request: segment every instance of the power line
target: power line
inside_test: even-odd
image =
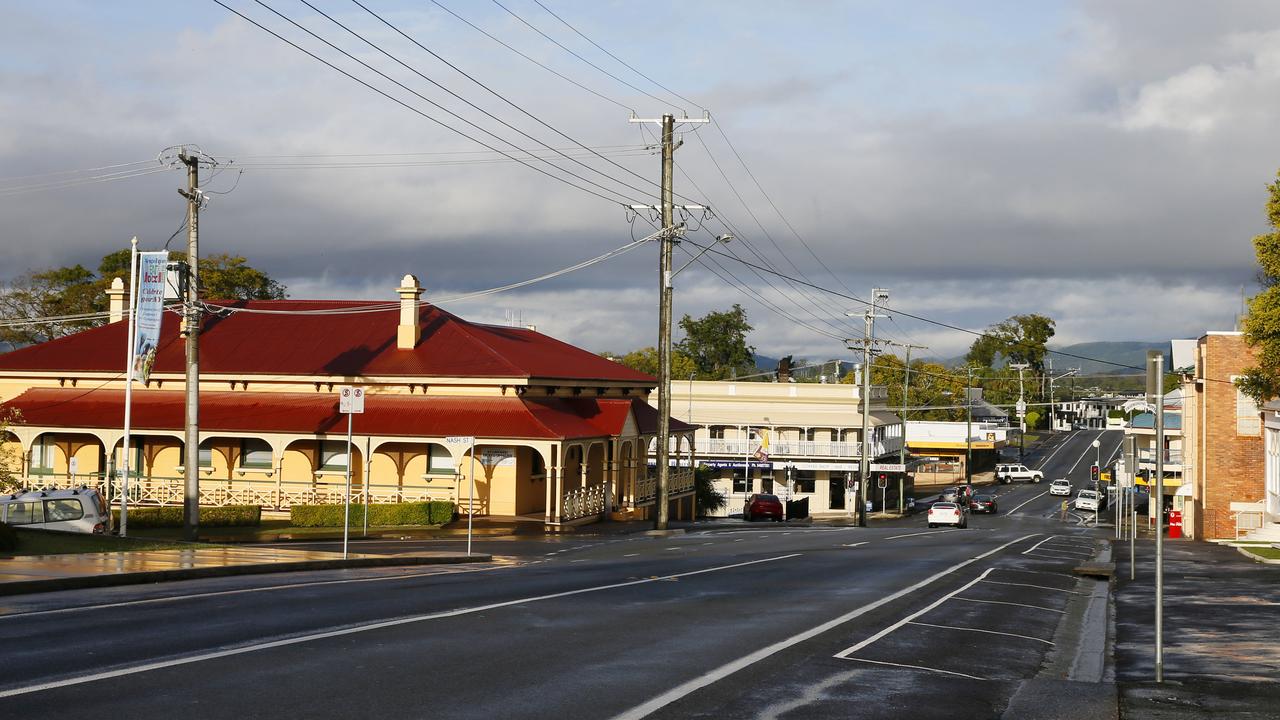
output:
[[[221,0],[211,1],[270,35],[353,81],[443,128],[492,151],[500,154],[543,175],[613,204],[618,202],[615,198],[611,198],[511,155],[442,121],[341,68],[295,43],[231,7]],[[592,184],[569,171],[561,170],[567,174]],[[348,57],[355,58],[344,51],[339,51]]]
[[[550,150],[586,169],[643,195],[649,192],[622,181],[576,159],[556,150],[549,145],[501,119],[424,74],[313,5],[309,0],[299,0],[305,5],[384,55],[443,91],[505,127]],[[389,28],[409,41],[419,48],[516,110],[582,149],[592,152],[586,145],[542,120],[494,90],[423,44],[357,0],[351,1]],[[598,153],[597,157],[639,178],[648,185],[654,183]]]
[[[514,12],[497,0],[492,0],[494,4],[501,8],[518,21],[574,57],[616,81],[664,105],[667,101],[643,90],[640,88],[602,68],[561,43]],[[687,108],[676,106],[687,117]]]
[[[559,21],[576,34],[601,51],[625,67],[651,83],[677,98],[706,111],[705,107],[670,89],[634,67],[594,41],[545,5],[539,0],[533,0],[536,4]]]
[[[6,183],[21,180],[25,180],[62,175],[78,174],[103,171],[104,170],[116,170],[120,168],[150,164],[155,162],[154,157],[149,159],[81,169],[54,171],[43,173],[15,176],[0,178],[0,183]]]

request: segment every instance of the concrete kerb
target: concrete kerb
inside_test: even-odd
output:
[[[429,555],[381,556],[308,560],[145,571],[126,573],[103,574],[6,582],[0,582],[0,596],[142,584],[246,575],[357,568],[411,566],[492,562],[492,555],[486,554],[463,555],[450,553]]]
[[[1280,559],[1276,559],[1266,558],[1255,554],[1249,551],[1249,546],[1235,545],[1237,551],[1251,560],[1263,564],[1280,565]]]

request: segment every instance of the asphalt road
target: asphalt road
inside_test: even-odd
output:
[[[580,718],[701,717],[1002,717],[1037,679],[1107,680],[1109,669],[1094,661],[1106,625],[1086,620],[1098,581],[1076,577],[1071,568],[1103,549],[1107,530],[1082,527],[1078,516],[1060,520],[1060,499],[1047,496],[1048,479],[1069,476],[1077,488],[1086,480],[1098,437],[1104,461],[1118,450],[1120,432],[1083,431],[1055,438],[1027,462],[1045,469],[1046,483],[998,486],[1000,514],[972,517],[968,530],[926,529],[924,515],[857,527],[794,527],[726,521],[665,539],[640,535],[478,541],[477,548],[496,557],[490,566],[348,571],[199,581],[5,598],[0,609],[0,716],[17,718],[190,717]],[[361,544],[359,551],[404,552],[452,541]]]

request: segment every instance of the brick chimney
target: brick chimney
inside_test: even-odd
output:
[[[397,289],[400,299],[400,308],[399,323],[397,331],[397,348],[402,349],[413,349],[421,338],[421,328],[419,324],[419,311],[420,297],[424,290],[419,284],[417,279],[414,275],[406,274],[402,280],[401,286]]]
[[[109,306],[109,323],[114,323],[124,319],[126,304],[126,290],[122,279],[118,277],[112,280],[110,287],[106,290]]]

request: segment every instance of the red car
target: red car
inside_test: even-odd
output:
[[[776,495],[761,493],[750,495],[744,507],[743,516],[745,521],[749,522],[759,519],[770,518],[781,523],[785,518],[785,511],[782,503]]]

